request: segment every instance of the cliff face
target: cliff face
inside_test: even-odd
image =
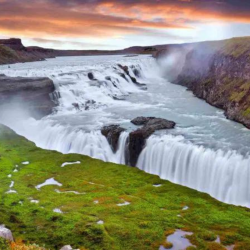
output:
[[[7,64],[25,62],[29,62],[36,61],[45,60],[45,53],[36,53],[36,50],[31,50],[23,46],[21,39],[11,38],[13,39],[0,39],[0,64]]]
[[[36,118],[40,118],[51,113],[55,105],[50,96],[54,90],[54,85],[52,81],[48,78],[34,78],[12,77],[8,77],[4,75],[0,75],[0,113],[8,113],[9,110],[20,110],[20,108],[26,110],[28,114]]]
[[[225,110],[226,116],[230,119],[241,123],[250,129],[250,38],[236,38],[222,41],[198,43],[194,45],[186,55],[184,59],[184,65],[175,78],[174,83],[188,87],[196,96],[205,100],[210,104]],[[178,66],[178,61],[176,65],[172,65],[172,72],[175,72],[175,67]],[[183,50],[182,46],[179,50]]]

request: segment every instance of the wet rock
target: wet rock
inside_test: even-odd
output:
[[[126,76],[128,76],[134,84],[135,84],[142,89],[145,90],[147,89],[146,84],[140,83],[138,82],[136,78],[130,75],[128,66],[125,66],[118,64],[118,67],[122,69],[125,73],[125,74],[122,73],[120,74],[122,78],[123,77],[126,81],[127,80]]]
[[[162,118],[148,117],[138,117],[134,119],[130,122],[133,123],[135,125],[143,125],[147,127],[151,127],[154,131],[164,129],[170,129],[175,127],[176,123],[172,121],[167,120]]]
[[[52,80],[46,77],[42,78],[38,78],[30,77],[32,78],[18,77],[8,77],[4,75],[0,75],[0,112],[6,112],[7,108],[14,110],[15,108],[20,109],[27,111],[29,115],[35,118],[40,118],[49,114],[51,114],[53,109],[57,104],[52,100],[51,95],[54,92],[55,88]]]
[[[136,131],[132,132],[129,134],[128,145],[126,156],[126,164],[128,164],[132,166],[136,166],[137,160],[145,145],[146,141],[147,138],[152,135],[155,131],[165,129],[171,129],[175,127],[175,122],[166,120],[166,119],[150,117],[138,117],[131,121],[131,122],[136,125],[143,125],[143,127],[136,130]]]
[[[13,237],[12,232],[3,225],[0,225],[0,237],[5,239],[9,241],[14,241]]]
[[[155,117],[138,117],[136,118],[132,120],[131,119],[131,123],[133,123],[135,125],[139,126],[140,125],[144,125],[151,119],[155,119]]]
[[[91,80],[98,80],[96,79],[95,79],[94,74],[91,72],[89,72],[88,74],[88,78]]]
[[[80,107],[78,103],[72,103],[72,105],[76,110],[80,110]]]
[[[101,133],[106,137],[108,141],[111,146],[112,150],[115,152],[117,151],[119,138],[121,133],[125,131],[126,130],[118,125],[108,125],[110,126],[106,126],[101,129]]]

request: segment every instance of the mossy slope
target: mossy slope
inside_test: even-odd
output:
[[[135,168],[95,160],[88,157],[74,154],[66,155],[53,151],[39,149],[34,144],[19,136],[4,126],[0,126],[0,191],[1,195],[0,214],[0,223],[4,224],[12,231],[17,242],[23,241],[26,245],[35,243],[47,249],[59,249],[64,245],[69,244],[76,248],[85,249],[144,249],[158,249],[166,240],[166,236],[178,229],[188,230],[194,233],[190,238],[192,242],[199,249],[223,249],[222,245],[213,243],[218,234],[221,238],[223,245],[236,245],[235,249],[249,249],[250,243],[250,218],[249,209],[224,204],[219,202],[207,195],[160,179],[156,176],[150,175]],[[36,186],[53,177],[64,186],[46,186],[37,191]],[[7,194],[11,181],[15,181],[12,189],[19,193]],[[62,163],[80,161],[82,164],[69,165],[62,168]],[[130,202],[128,206],[117,206],[125,201]],[[61,209],[62,214],[53,212],[55,208]],[[30,161],[29,165],[22,165],[23,161]],[[19,249],[17,245],[12,245],[12,249]],[[163,184],[159,187],[154,187],[153,184]],[[81,194],[70,193],[66,191],[75,191]],[[184,206],[189,206],[188,210],[182,210]],[[30,203],[35,199],[40,203]],[[97,224],[101,220],[105,224]],[[17,168],[19,172],[12,172]],[[35,247],[26,249],[39,249]],[[6,177],[12,173],[12,177]]]

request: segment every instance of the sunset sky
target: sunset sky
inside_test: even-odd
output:
[[[0,38],[18,37],[23,39],[23,43],[27,46],[32,45],[55,48],[68,49],[118,49],[138,45],[144,46],[150,45],[224,39],[237,36],[250,36],[250,0],[0,0]]]

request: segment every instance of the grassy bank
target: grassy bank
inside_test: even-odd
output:
[[[20,241],[27,245],[35,243],[47,249],[59,249],[63,246],[69,244],[76,248],[85,249],[158,249],[162,244],[167,246],[166,237],[177,229],[182,229],[193,233],[192,237],[188,236],[197,249],[206,249],[213,250],[224,249],[222,245],[235,245],[235,249],[249,249],[250,243],[250,209],[227,205],[217,201],[207,195],[160,179],[156,176],[147,174],[134,168],[103,162],[79,155],[64,155],[57,152],[39,149],[34,144],[19,136],[4,126],[0,126],[0,191],[1,195],[0,216],[0,224],[4,224],[13,232],[17,245],[12,244],[12,249],[41,249],[35,246],[28,248],[21,248]],[[36,186],[43,183],[49,178],[53,178],[63,186],[44,186],[37,190]],[[79,161],[82,163],[61,167],[62,163]],[[0,250],[9,249],[9,245],[0,241]],[[218,235],[221,239],[221,244],[214,242]],[[126,202],[131,203],[124,206],[117,206]],[[18,193],[7,193],[10,189]],[[14,181],[14,186],[10,188],[11,181]],[[188,210],[183,210],[184,206],[188,206]],[[152,186],[160,183],[159,187]],[[21,163],[29,161],[27,165]]]

